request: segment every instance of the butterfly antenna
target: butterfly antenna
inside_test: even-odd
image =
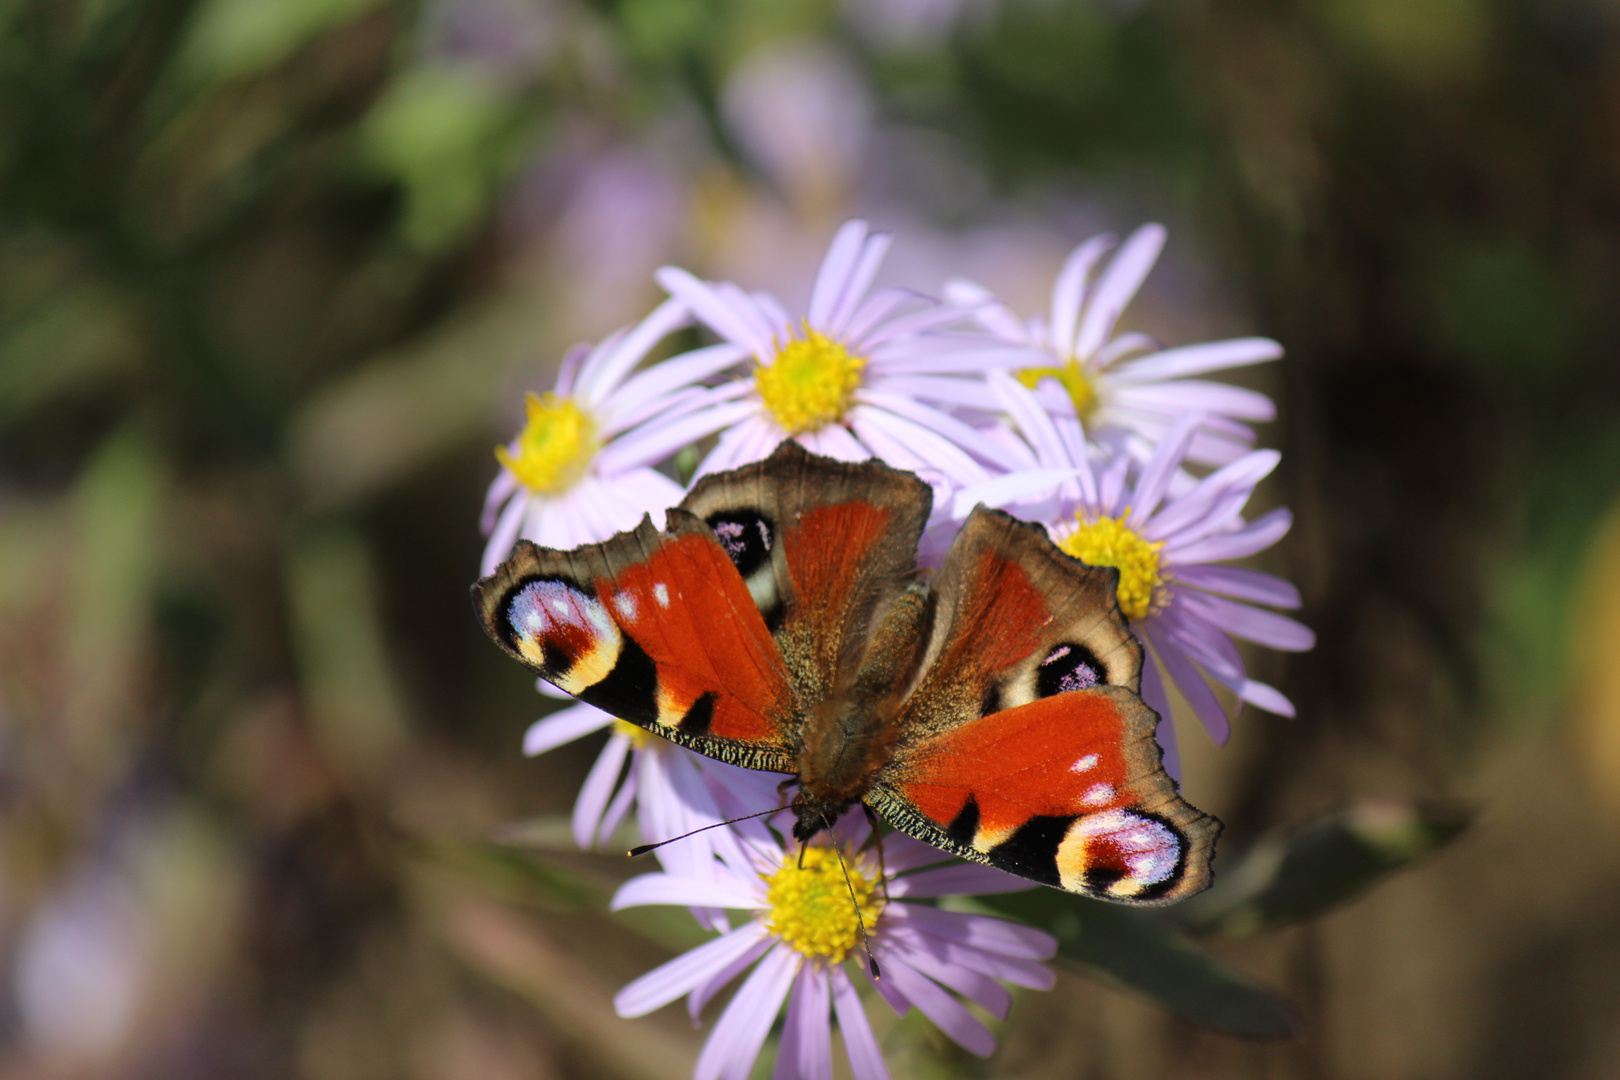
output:
[[[779,808],[772,808],[766,810],[709,824],[680,835],[656,843],[639,845],[631,849],[627,853],[629,857],[635,857],[652,851],[667,844],[678,841],[707,830],[776,813]]]
[[[864,921],[848,870],[840,850],[834,845],[834,852],[844,876],[856,916],[863,948],[866,953],[871,976],[875,981],[880,979],[880,972],[878,963],[873,955]]]

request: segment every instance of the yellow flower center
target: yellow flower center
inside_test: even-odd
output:
[[[633,748],[638,750],[644,747],[652,737],[652,733],[641,727],[621,719],[614,719],[613,728],[614,733],[628,738],[631,742]]]
[[[1060,543],[1062,550],[1090,565],[1116,567],[1119,571],[1117,598],[1121,611],[1130,619],[1140,619],[1153,609],[1164,581],[1160,568],[1160,552],[1164,542],[1148,542],[1124,523],[1128,510],[1118,518],[1104,516],[1088,522],[1082,514],[1076,513],[1080,528]]]
[[[600,446],[593,420],[571,399],[548,392],[542,396],[528,395],[526,401],[526,424],[518,440],[518,452],[514,455],[501,445],[495,449],[496,458],[535,494],[555,494],[567,489],[581,477]]]
[[[791,435],[811,431],[841,419],[850,406],[854,392],[859,386],[866,359],[851,354],[844,345],[808,328],[804,339],[795,338],[779,349],[772,364],[759,366],[755,373],[756,386],[765,404],[779,425]]]
[[[848,885],[834,849],[813,846],[805,851],[801,870],[798,851],[786,852],[783,867],[767,877],[768,930],[804,956],[837,964],[860,942],[856,906],[851,901],[851,887],[870,933],[882,911],[883,900],[874,894],[877,882],[848,862]]]
[[[1035,389],[1043,378],[1052,378],[1058,381],[1068,394],[1081,421],[1089,421],[1101,402],[1082,364],[1074,358],[1068,358],[1062,366],[1050,366],[1025,369],[1016,373],[1017,380],[1029,389]]]

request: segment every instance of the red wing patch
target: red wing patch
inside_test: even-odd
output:
[[[872,548],[884,539],[891,516],[887,509],[864,501],[811,508],[784,535],[784,552],[793,581],[798,605],[831,613],[844,611],[848,604],[850,591],[862,577],[861,572]]]
[[[561,689],[605,710],[657,730],[677,729],[686,735],[785,746],[788,741],[781,724],[790,714],[790,697],[779,653],[745,585],[722,548],[707,534],[694,533],[664,540],[645,561],[586,585],[561,578],[536,578],[518,583],[503,606],[513,648]]]
[[[1212,823],[1180,800],[1160,766],[1150,727],[1135,710],[1153,716],[1133,695],[1121,688],[1099,688],[1059,694],[964,723],[907,749],[882,782],[950,840],[990,864],[1046,884],[1114,899],[1155,900],[1179,896],[1207,880],[1208,846],[1213,844]]]

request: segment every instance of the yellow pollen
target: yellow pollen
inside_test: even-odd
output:
[[[797,850],[784,853],[784,866],[766,877],[768,906],[767,929],[803,955],[837,964],[859,943],[860,934],[855,907],[849,894],[852,887],[869,933],[873,930],[884,905],[881,896],[874,896],[877,880],[869,877],[848,861],[849,884],[845,880],[836,851],[827,847],[811,847],[804,851],[802,870]]]
[[[1148,614],[1160,599],[1160,588],[1165,580],[1160,571],[1160,552],[1164,542],[1148,542],[1124,523],[1129,514],[1129,509],[1118,518],[1102,516],[1090,522],[1078,512],[1079,529],[1060,543],[1062,550],[1090,565],[1116,567],[1119,571],[1117,598],[1121,611],[1130,619],[1139,619]]]
[[[793,338],[779,349],[773,363],[757,367],[755,373],[756,386],[765,404],[779,425],[790,434],[809,432],[841,419],[852,403],[854,391],[859,387],[866,360],[851,354],[845,346],[814,330],[806,328],[806,338]]]
[[[628,738],[631,742],[634,749],[642,749],[652,737],[652,733],[643,728],[622,719],[614,719],[613,728],[614,733]]]
[[[1019,382],[1029,389],[1035,389],[1043,378],[1055,378],[1068,394],[1081,421],[1088,421],[1097,410],[1100,400],[1082,364],[1074,358],[1068,358],[1062,366],[1050,366],[1025,369],[1018,372],[1016,376]]]
[[[495,457],[531,491],[538,494],[555,494],[567,489],[579,479],[599,448],[594,421],[571,399],[548,392],[542,396],[528,395],[526,401],[526,424],[518,440],[518,451],[514,456],[503,445],[495,448]]]

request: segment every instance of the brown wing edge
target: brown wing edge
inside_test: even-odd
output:
[[[920,813],[908,799],[879,779],[863,800],[897,830],[936,847],[949,854],[1046,885],[1107,902],[1138,906],[1167,906],[1206,890],[1213,881],[1216,842],[1224,827],[1220,820],[1195,808],[1181,798],[1174,782],[1163,768],[1163,750],[1152,735],[1159,721],[1157,713],[1126,688],[1104,686],[1080,693],[1104,693],[1120,703],[1130,729],[1125,756],[1134,768],[1129,786],[1138,799],[1129,811],[1147,816],[1171,828],[1183,844],[1174,873],[1146,896],[1122,896],[1086,887],[1069,891],[1060,882],[1056,862],[1061,830],[1055,835],[1043,835],[1041,830],[1021,831],[1004,844],[982,853]],[[1031,872],[1031,850],[1037,855],[1052,859],[1052,872]]]
[[[604,542],[588,544],[565,551],[541,547],[526,539],[518,540],[504,562],[469,588],[473,606],[487,635],[510,657],[549,682],[558,674],[523,657],[501,625],[501,612],[512,592],[534,579],[561,578],[574,583],[586,591],[597,578],[612,576],[647,559],[664,540],[696,532],[712,536],[699,520],[671,513],[671,529],[661,534],[646,515],[634,530],[622,532]],[[656,711],[603,708],[612,715],[686,748],[744,768],[783,773],[796,773],[796,756],[790,749],[740,745],[734,742],[690,733],[658,723]]]

